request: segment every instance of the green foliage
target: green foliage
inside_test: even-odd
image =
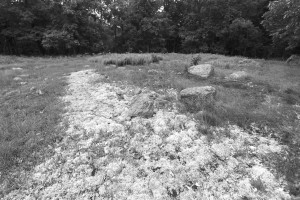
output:
[[[60,1],[40,0],[12,1],[8,0],[6,3],[0,4],[0,53],[9,54],[23,54],[27,55],[38,54],[72,54],[88,52],[99,52],[105,49],[105,43],[110,43],[106,36],[110,33],[109,30],[105,31],[106,27],[95,15],[102,7],[96,0],[78,1],[69,1],[62,3]]]
[[[36,0],[16,1],[8,0],[0,4],[0,53],[7,54],[25,54],[29,55],[44,54],[68,54],[93,53],[113,51],[119,53],[129,52],[134,53],[149,52],[162,53],[171,52],[194,53],[202,52],[235,55],[240,55],[251,57],[288,56],[291,52],[285,53],[286,46],[295,53],[299,52],[299,15],[299,0],[282,0],[278,1],[262,0],[247,0],[243,1],[229,0],[210,0],[196,1],[192,0],[182,1],[158,0],[150,1],[146,0],[106,1],[91,0],[81,1],[64,1]],[[272,42],[270,35],[276,45],[272,46]],[[264,14],[269,5],[269,11]],[[262,15],[265,19],[262,23]]]
[[[264,21],[262,22],[264,26],[270,32],[272,37],[275,44],[279,44],[285,42],[287,49],[297,50],[297,47],[299,53],[300,41],[300,1],[296,0],[278,0],[270,2],[269,7],[269,11],[264,14]]]
[[[198,56],[192,58],[191,65],[191,66],[200,64],[200,63],[202,59],[200,55],[196,55]]]

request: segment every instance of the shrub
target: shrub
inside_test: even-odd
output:
[[[116,60],[109,59],[111,60],[106,60],[104,61],[104,65],[116,65]]]
[[[163,58],[159,56],[152,54],[151,57],[152,62],[155,63],[159,63],[159,61],[163,60]]]
[[[218,126],[220,124],[220,120],[217,115],[213,112],[205,111],[201,111],[196,114],[195,115],[195,119],[200,122],[204,122],[206,124],[210,126]]]
[[[192,66],[195,65],[201,64],[200,63],[202,59],[200,55],[196,55],[198,56],[192,58],[191,63]]]

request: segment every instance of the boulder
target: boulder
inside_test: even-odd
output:
[[[210,86],[204,86],[200,87],[195,87],[187,88],[181,91],[180,94],[181,98],[199,97],[205,99],[210,98],[214,99],[216,95],[216,89],[214,87]]]
[[[214,104],[214,102],[216,95],[216,90],[214,87],[210,86],[205,86],[201,87],[194,87],[185,89],[180,92],[181,102],[183,102],[189,112],[198,112],[199,110],[203,110],[204,106],[210,104]]]
[[[155,105],[155,101],[158,97],[158,94],[154,92],[150,92],[152,93],[143,93],[136,96],[133,100],[131,104],[127,113],[127,117],[131,117],[130,118],[134,117],[138,117],[138,116],[147,118],[152,117],[155,113],[155,108],[154,103]]]
[[[245,79],[249,77],[249,74],[247,72],[243,71],[239,71],[235,72],[229,75],[228,78],[228,79],[233,80],[241,80]]]
[[[197,76],[201,78],[205,78],[204,79],[208,78],[214,74],[214,69],[212,65],[210,64],[202,64],[200,65],[192,66],[188,68],[188,72],[193,75]]]

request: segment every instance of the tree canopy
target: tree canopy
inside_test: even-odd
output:
[[[251,57],[283,56],[292,53],[299,53],[300,41],[300,0],[278,0],[274,1],[268,0],[206,0],[6,0],[0,2],[0,54],[30,55],[66,55],[86,53],[113,52],[171,52],[194,53],[202,52],[219,53],[230,55],[241,55]]]

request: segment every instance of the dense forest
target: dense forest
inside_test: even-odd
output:
[[[240,55],[250,57],[286,57],[292,54],[300,54],[300,0],[186,0],[0,0],[0,54],[29,55],[68,55],[88,53],[115,52],[158,52],[165,53],[169,52],[192,53],[204,52],[231,55]]]

